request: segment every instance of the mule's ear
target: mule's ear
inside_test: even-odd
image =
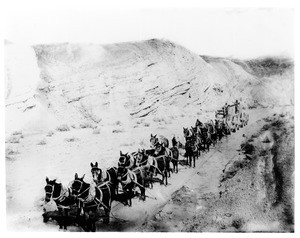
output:
[[[95,166],[98,167],[98,162],[97,163],[96,161]]]
[[[91,167],[95,167],[94,166],[92,162],[90,163]]]
[[[82,181],[84,179],[85,175],[86,174],[84,174],[81,179]]]
[[[75,173],[75,179],[78,179],[78,175],[79,174]]]
[[[46,177],[46,182],[49,183],[49,179],[50,178]]]
[[[156,135],[158,134],[154,135],[154,137],[158,136]]]
[[[122,155],[122,151],[120,151],[120,155]]]
[[[153,136],[151,132],[151,134],[151,139]]]

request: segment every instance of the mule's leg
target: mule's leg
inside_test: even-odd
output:
[[[89,217],[87,219],[85,216],[85,218],[86,228],[85,226],[86,230],[84,231],[89,232],[92,230],[92,225],[91,221]]]
[[[65,231],[66,229],[67,231],[67,226],[69,218],[68,213],[68,209],[63,209],[64,213],[63,223]]]
[[[164,158],[165,162],[165,168],[167,172],[168,177],[172,176],[171,175],[170,169],[171,170],[170,166],[170,162],[169,160],[168,162],[169,158]]]
[[[132,197],[133,191],[134,190],[130,189],[128,191],[128,204],[130,208],[132,205]]]
[[[63,211],[62,208],[58,208],[59,219],[58,220],[59,229],[63,229],[64,219]]]
[[[110,209],[106,209],[105,207],[104,211],[105,209],[105,218],[103,219],[103,223],[106,224],[108,224],[110,220]]]
[[[149,174],[149,184],[151,190],[153,187],[153,174],[151,171]]]
[[[167,170],[165,168],[164,172],[165,176],[165,185],[168,185],[168,183],[167,176],[168,178],[167,174]]]
[[[146,197],[145,194],[145,187],[144,186],[142,187],[141,185],[140,190],[141,194],[141,198],[144,202]]]
[[[95,221],[91,221],[91,230],[92,232],[96,232],[96,222]]]
[[[176,173],[176,162],[173,158],[172,162],[173,166],[173,173]]]
[[[91,232],[95,232],[96,231],[95,226],[95,221],[91,220],[93,219],[88,218],[88,225],[89,223],[88,227],[89,225],[88,231]]]
[[[162,170],[161,175],[161,180],[160,184],[164,184],[165,182],[166,177],[167,177],[164,170],[163,172]]]

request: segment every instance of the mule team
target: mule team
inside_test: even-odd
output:
[[[172,146],[169,146],[169,140],[163,136],[151,135],[150,140],[151,148],[147,150],[142,149],[130,154],[120,152],[120,156],[118,162],[118,166],[103,170],[98,167],[98,163],[91,163],[91,171],[94,183],[89,184],[84,181],[84,175],[80,177],[76,174],[69,188],[64,188],[61,183],[46,178],[45,194],[45,201],[46,203],[53,199],[57,206],[58,210],[58,215],[56,216],[60,229],[67,229],[67,225],[71,223],[69,214],[70,210],[75,210],[76,216],[75,222],[79,225],[86,231],[96,231],[95,223],[102,217],[104,223],[108,224],[111,213],[111,204],[113,200],[121,202],[126,205],[131,206],[132,204],[131,200],[137,193],[136,188],[138,187],[140,191],[140,199],[144,201],[146,197],[145,192],[146,188],[153,188],[153,182],[157,181],[167,186],[171,172],[178,173],[179,153],[179,148],[185,149],[186,165],[195,167],[196,160],[202,152],[207,151],[225,136],[237,130],[241,127],[247,125],[249,117],[246,113],[242,113],[236,112],[231,118],[227,115],[220,119],[216,116],[216,120],[203,123],[197,119],[195,127],[187,128],[183,128],[183,132],[185,139],[184,145],[178,141],[173,137],[172,142]],[[46,212],[44,215],[44,221],[48,221],[50,215]],[[238,119],[234,123],[234,117]],[[157,175],[161,176],[160,180]]]

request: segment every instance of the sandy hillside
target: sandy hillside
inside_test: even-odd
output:
[[[232,103],[235,99],[239,99],[246,111],[250,114],[252,126],[244,129],[247,135],[255,132],[257,121],[274,113],[279,113],[289,104],[293,110],[293,64],[289,61],[276,66],[282,70],[274,74],[267,73],[270,66],[261,66],[261,61],[244,62],[228,59],[199,56],[181,46],[165,40],[152,40],[111,45],[81,44],[70,44],[36,45],[32,47],[9,44],[5,45],[6,81],[6,153],[7,217],[8,228],[33,231],[40,230],[57,231],[56,224],[44,224],[41,218],[45,181],[45,177],[58,178],[65,186],[73,179],[75,172],[86,175],[87,182],[91,179],[89,163],[97,161],[102,168],[116,166],[120,149],[124,152],[132,152],[140,148],[149,148],[150,133],[161,134],[170,139],[173,135],[183,142],[182,128],[193,125],[197,118],[204,121],[214,118],[214,111],[222,106],[225,102]],[[213,162],[206,164],[208,173],[198,172],[202,167],[200,162],[195,170],[181,167],[179,173],[171,177],[169,186],[155,186],[148,195],[157,199],[149,199],[144,203],[135,199],[131,209],[120,204],[114,204],[113,215],[127,221],[122,223],[112,218],[112,224],[106,227],[99,223],[98,230],[135,230],[145,226],[169,200],[171,196],[196,174],[204,180],[215,181],[209,186],[213,192],[218,192],[215,187],[225,165],[228,161],[227,153],[234,153],[244,139],[242,130],[199,159]],[[214,153],[220,153],[222,160],[213,163]],[[216,175],[213,180],[208,175],[215,175],[209,171],[215,171]],[[76,226],[69,230],[79,230]],[[216,229],[209,226],[205,229]]]

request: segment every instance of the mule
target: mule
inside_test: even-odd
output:
[[[169,140],[165,137],[161,135],[157,136],[158,135],[152,135],[151,133],[150,142],[151,148],[154,148],[157,143],[163,144],[162,145],[166,148],[170,147],[169,146]]]
[[[203,145],[203,149],[205,152],[205,150],[209,151],[209,147],[211,142],[211,138],[210,140],[207,127],[203,125],[203,126],[200,127],[199,125],[197,128],[198,130],[198,134],[200,134],[201,141]]]
[[[144,149],[140,150],[140,148],[137,152],[133,153],[132,154],[136,162],[136,166],[139,167],[141,167],[148,166],[149,162],[148,164],[148,158],[147,154],[146,154]]]
[[[144,149],[139,150],[133,154],[134,158],[136,159],[136,163],[137,167],[140,167],[144,169],[145,171],[145,186],[151,188],[153,188],[153,168],[150,167],[152,166],[149,159],[149,155],[146,153],[149,152],[152,156],[155,152],[155,150],[149,150],[147,151]]]
[[[96,164],[90,163],[91,167],[91,171],[93,179],[97,186],[99,186],[102,184],[107,182],[111,187],[112,193],[112,200],[114,200],[117,194],[118,190],[117,191],[118,185],[117,172],[117,168],[115,167],[108,168],[104,173],[103,170],[98,167],[98,162],[94,163]]]
[[[76,206],[76,202],[75,198],[71,195],[70,190],[64,187],[61,183],[57,183],[55,179],[50,181],[48,177],[46,177],[46,183],[47,183],[44,189],[45,191],[45,202],[48,203],[52,198],[54,202],[55,202],[58,209],[58,217],[56,220],[58,221],[59,229],[63,229],[62,228],[66,230],[70,219],[69,217],[69,213],[71,209],[77,209]],[[48,217],[46,212],[43,216],[44,218],[44,222],[48,221]]]
[[[198,128],[198,127],[193,128],[192,126],[191,129],[185,128],[183,128],[183,131],[186,142],[189,141],[193,141],[193,155],[196,153],[195,157],[196,158],[198,158],[201,154],[201,150],[205,151],[205,147],[203,143],[202,143],[200,131]],[[196,121],[197,126],[202,125],[203,125],[197,118],[197,123]],[[186,149],[186,145],[185,143],[184,149]],[[195,149],[197,149],[197,154],[196,152]],[[188,149],[189,151],[191,150],[189,149]]]
[[[176,136],[173,136],[172,141],[172,147],[177,147],[178,145],[178,143],[175,137]]]
[[[173,172],[178,173],[178,168],[179,156],[179,152],[178,148],[179,144],[176,139],[175,136],[173,136],[172,141],[172,147],[170,148],[171,154],[172,156],[171,161],[173,165]]]
[[[129,155],[128,153],[124,154],[120,150],[120,155],[118,163],[118,167],[120,166],[124,167],[128,169],[132,169],[136,167],[137,166],[136,164],[136,160],[133,155]]]
[[[198,149],[198,154],[196,156],[197,159],[201,154],[201,151],[205,151],[206,147],[204,142],[205,142],[202,138],[201,131],[199,125],[195,127],[191,127],[192,133],[193,131],[193,136],[189,138],[185,138],[188,139],[194,140],[194,147],[195,145]],[[203,125],[202,122],[201,125]]]
[[[134,196],[133,190],[137,187],[139,187],[141,195],[141,199],[145,202],[145,176],[145,171],[143,168],[139,167],[132,169],[134,170],[129,170],[129,169],[123,166],[119,166],[117,171],[118,179],[122,187],[123,192],[126,194],[127,204],[128,206],[132,206],[132,200],[131,200]]]
[[[204,125],[203,124],[200,120],[199,122],[199,119],[197,119],[195,125],[195,127],[200,126],[200,127]]]
[[[166,165],[165,168],[166,171],[168,176],[169,176],[170,178],[171,174],[170,172],[172,171],[170,167],[170,163],[173,159],[173,157],[172,150],[163,146],[163,144],[158,142],[155,146],[155,151],[153,155],[155,158],[159,158],[159,160],[163,160]]]
[[[193,167],[195,167],[195,160],[198,154],[198,149],[195,144],[195,141],[191,139],[189,139],[186,141],[185,148],[185,155],[187,159],[187,165],[192,166],[192,161],[194,165]]]
[[[176,173],[178,173],[178,167],[179,155],[179,151],[177,147],[175,146],[171,147],[170,149],[172,153],[172,156],[171,161],[173,165],[173,171]]]
[[[84,182],[84,174],[80,179],[76,172],[75,178],[71,185],[72,196],[73,194],[79,203],[80,215],[83,215],[87,225],[86,224],[85,231],[96,231],[96,223],[102,216],[103,220],[103,223],[108,224],[109,222],[111,206],[112,198],[112,191],[111,187],[108,182],[102,184],[98,186],[92,183],[91,184]],[[102,214],[104,209],[104,215]]]
[[[186,139],[194,136],[194,131],[192,129],[184,128],[183,126],[183,133],[186,140],[188,140]]]
[[[208,122],[208,132],[210,135],[211,142],[213,146],[215,146],[217,142],[218,137],[217,136],[217,132],[214,126],[213,121],[212,120],[209,124]]]
[[[220,121],[216,120],[215,124],[215,128],[217,133],[217,137],[220,142],[222,138],[225,134],[224,134],[222,126]]]
[[[162,149],[155,148],[157,149],[145,150],[145,153],[148,157],[148,162],[150,165],[149,170],[149,174],[150,173],[152,180],[154,175],[155,176],[158,174],[162,176],[161,180],[160,178],[160,183],[163,184],[167,185],[168,183],[167,176],[168,178],[168,173],[170,170],[170,158],[167,154],[166,149],[163,147],[160,148]]]

